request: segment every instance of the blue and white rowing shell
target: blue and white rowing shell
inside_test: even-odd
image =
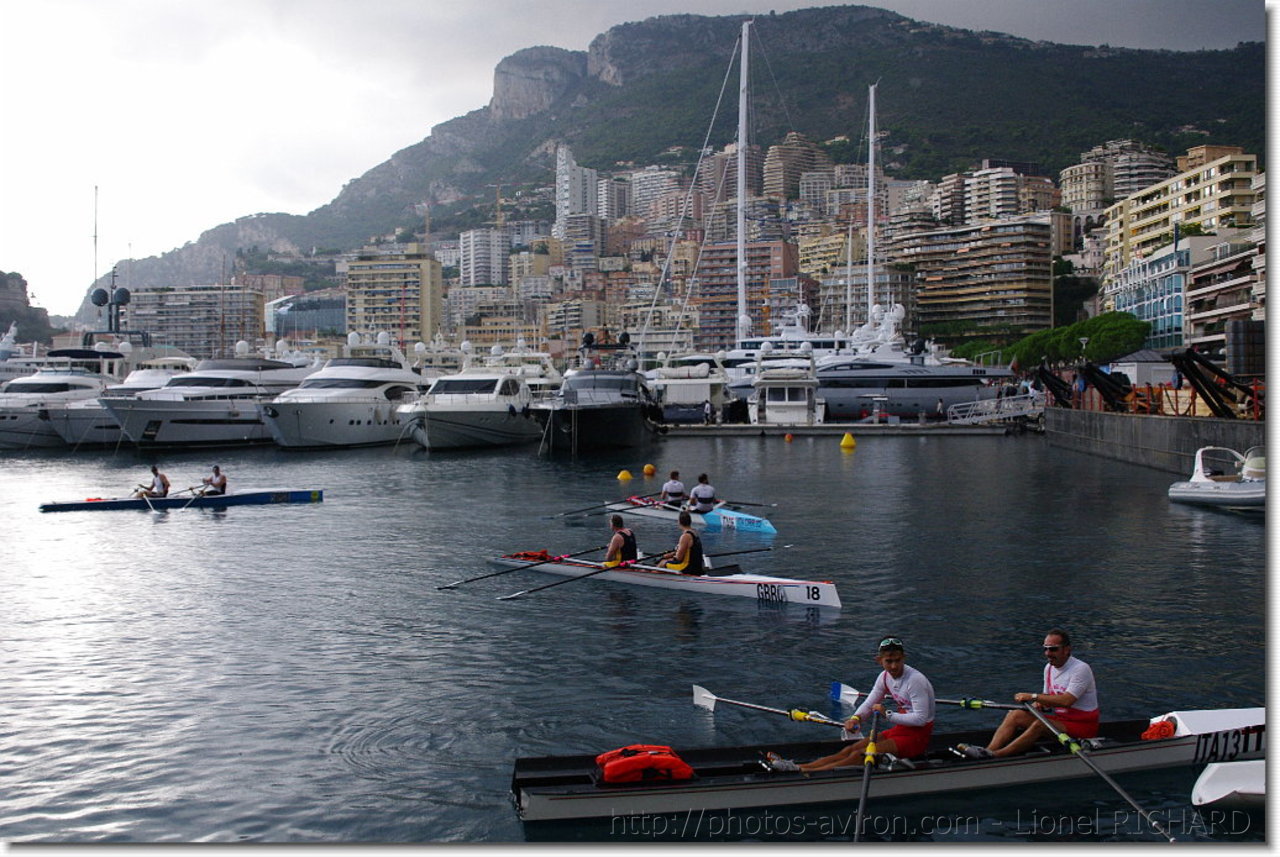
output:
[[[705,513],[691,512],[692,525],[704,527],[707,532],[718,532],[729,529],[767,534],[776,534],[776,528],[769,520],[734,509],[722,501],[712,511]],[[674,522],[678,521],[679,509],[657,501],[639,497],[629,497],[628,499],[607,505],[606,511]]]

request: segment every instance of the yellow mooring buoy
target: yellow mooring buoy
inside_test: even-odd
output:
[[[620,481],[630,481],[633,477],[629,470],[623,469],[618,474],[616,478]]]
[[[656,467],[652,464],[645,464],[643,470],[644,474],[647,476],[653,476],[656,472]]]
[[[840,447],[843,449],[853,449],[856,445],[856,441],[850,433],[845,433],[840,443]]]

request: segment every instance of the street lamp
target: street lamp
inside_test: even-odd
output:
[[[1079,341],[1081,345],[1081,356],[1083,360],[1085,357],[1085,352],[1089,337],[1080,337]]]

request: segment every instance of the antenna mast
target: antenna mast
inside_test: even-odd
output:
[[[747,293],[746,274],[747,270],[745,205],[746,201],[746,161],[748,149],[748,129],[749,45],[751,20],[746,20],[742,24],[740,76],[738,142],[737,163],[737,246],[737,306],[738,312],[736,345],[740,348],[750,329],[750,317],[747,312]]]

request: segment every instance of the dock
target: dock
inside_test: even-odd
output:
[[[1010,425],[954,425],[943,422],[906,422],[888,423],[846,422],[842,423],[800,424],[740,424],[728,423],[707,425],[697,424],[672,424],[667,426],[666,437],[782,437],[789,435],[796,437],[840,437],[847,433],[857,438],[873,436],[935,436],[946,437],[980,435],[1001,435],[1016,432],[1017,428]]]

